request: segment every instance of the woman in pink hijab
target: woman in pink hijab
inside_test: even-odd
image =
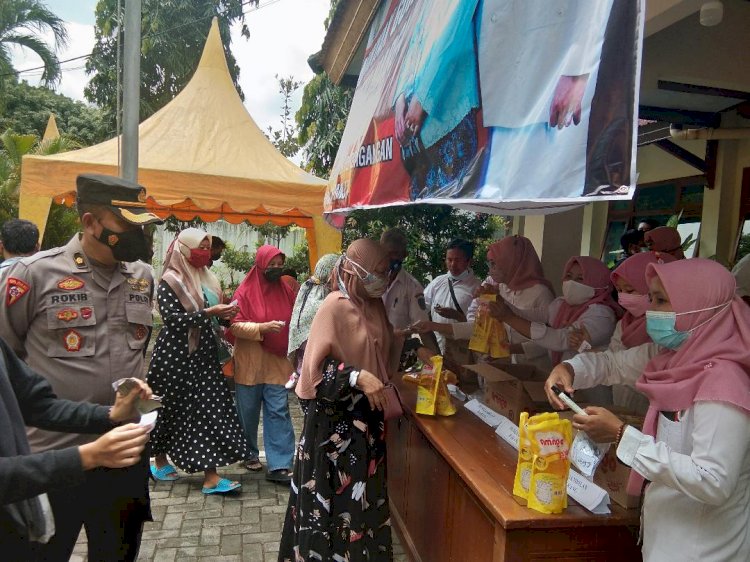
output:
[[[495,292],[521,317],[529,321],[547,322],[548,316],[548,308],[555,298],[553,287],[544,275],[543,269],[537,253],[530,240],[522,236],[516,235],[506,237],[491,244],[487,251],[487,260],[489,267],[489,276],[483,281],[482,292]],[[473,300],[467,312],[468,322],[452,324],[454,337],[462,339],[470,339],[473,331],[475,317],[480,305],[478,297]],[[521,334],[509,327],[508,332],[508,339],[511,344],[519,344],[530,341]],[[548,358],[542,356],[532,361],[536,365],[549,371]],[[528,362],[523,353],[513,356],[515,362]]]
[[[685,258],[681,245],[681,238],[679,233],[675,228],[663,226],[647,231],[644,236],[644,240],[649,250],[656,252],[669,254],[678,259],[683,259]]]
[[[611,274],[611,280],[618,293],[618,304],[626,311],[616,326],[607,350],[615,352],[652,342],[646,330],[646,320],[645,313],[649,305],[648,288],[645,275],[646,267],[652,263],[670,263],[677,259],[669,254],[658,254],[654,252],[646,252],[633,255],[622,262]],[[616,384],[613,388],[613,404],[644,415],[648,407],[648,399],[630,386]],[[586,356],[582,356],[579,361],[586,361]]]
[[[591,257],[579,256],[568,259],[563,274],[563,297],[559,297],[550,304],[546,322],[528,321],[503,302],[490,303],[490,313],[531,341],[527,343],[511,345],[511,353],[525,353],[529,358],[548,352],[553,365],[584,350],[608,345],[621,310],[612,298],[612,288],[609,269],[599,260]],[[611,389],[604,388],[587,391],[586,401],[607,404],[611,403]]]
[[[602,358],[586,371],[564,364],[554,369],[545,385],[550,402],[560,410],[564,406],[550,389],[554,383],[568,392],[594,384],[631,383],[650,400],[642,431],[625,424],[609,411],[599,407],[586,408],[587,416],[574,415],[573,424],[598,442],[613,442],[619,459],[633,469],[627,491],[636,495],[645,488],[643,511],[643,560],[749,560],[750,548],[750,311],[735,293],[735,279],[723,266],[710,260],[697,258],[647,266],[646,275],[651,303],[646,314],[647,332],[658,346],[646,344]]]

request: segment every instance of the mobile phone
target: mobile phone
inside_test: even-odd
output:
[[[555,385],[552,385],[552,391],[559,397],[562,402],[568,406],[571,410],[577,414],[588,415],[577,403],[573,401],[571,397],[565,392]]]
[[[238,305],[238,300],[237,301],[236,299],[232,301],[228,304],[233,307]]]

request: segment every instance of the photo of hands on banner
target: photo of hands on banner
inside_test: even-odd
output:
[[[635,144],[642,2],[623,0],[391,0],[372,29],[348,121],[326,193],[326,212],[406,202],[475,201],[537,201],[585,203],[595,199],[629,199],[635,184]]]

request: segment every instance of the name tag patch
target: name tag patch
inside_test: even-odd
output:
[[[62,290],[71,291],[79,289],[85,286],[85,282],[75,277],[70,276],[63,279],[57,283],[57,287]]]
[[[71,329],[65,333],[64,338],[64,346],[67,352],[75,352],[80,351],[83,343],[83,337],[80,333],[75,330]]]
[[[51,304],[79,303],[88,301],[88,293],[70,293],[72,294],[67,294],[51,295]]]
[[[19,299],[29,291],[29,285],[19,279],[10,277],[7,281],[6,288],[6,305],[10,306],[17,302]]]

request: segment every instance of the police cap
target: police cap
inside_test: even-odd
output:
[[[136,183],[118,177],[100,174],[81,174],[76,178],[77,192],[77,205],[86,204],[106,206],[115,214],[131,224],[144,225],[163,222],[160,218],[146,209],[146,191],[144,187]]]

